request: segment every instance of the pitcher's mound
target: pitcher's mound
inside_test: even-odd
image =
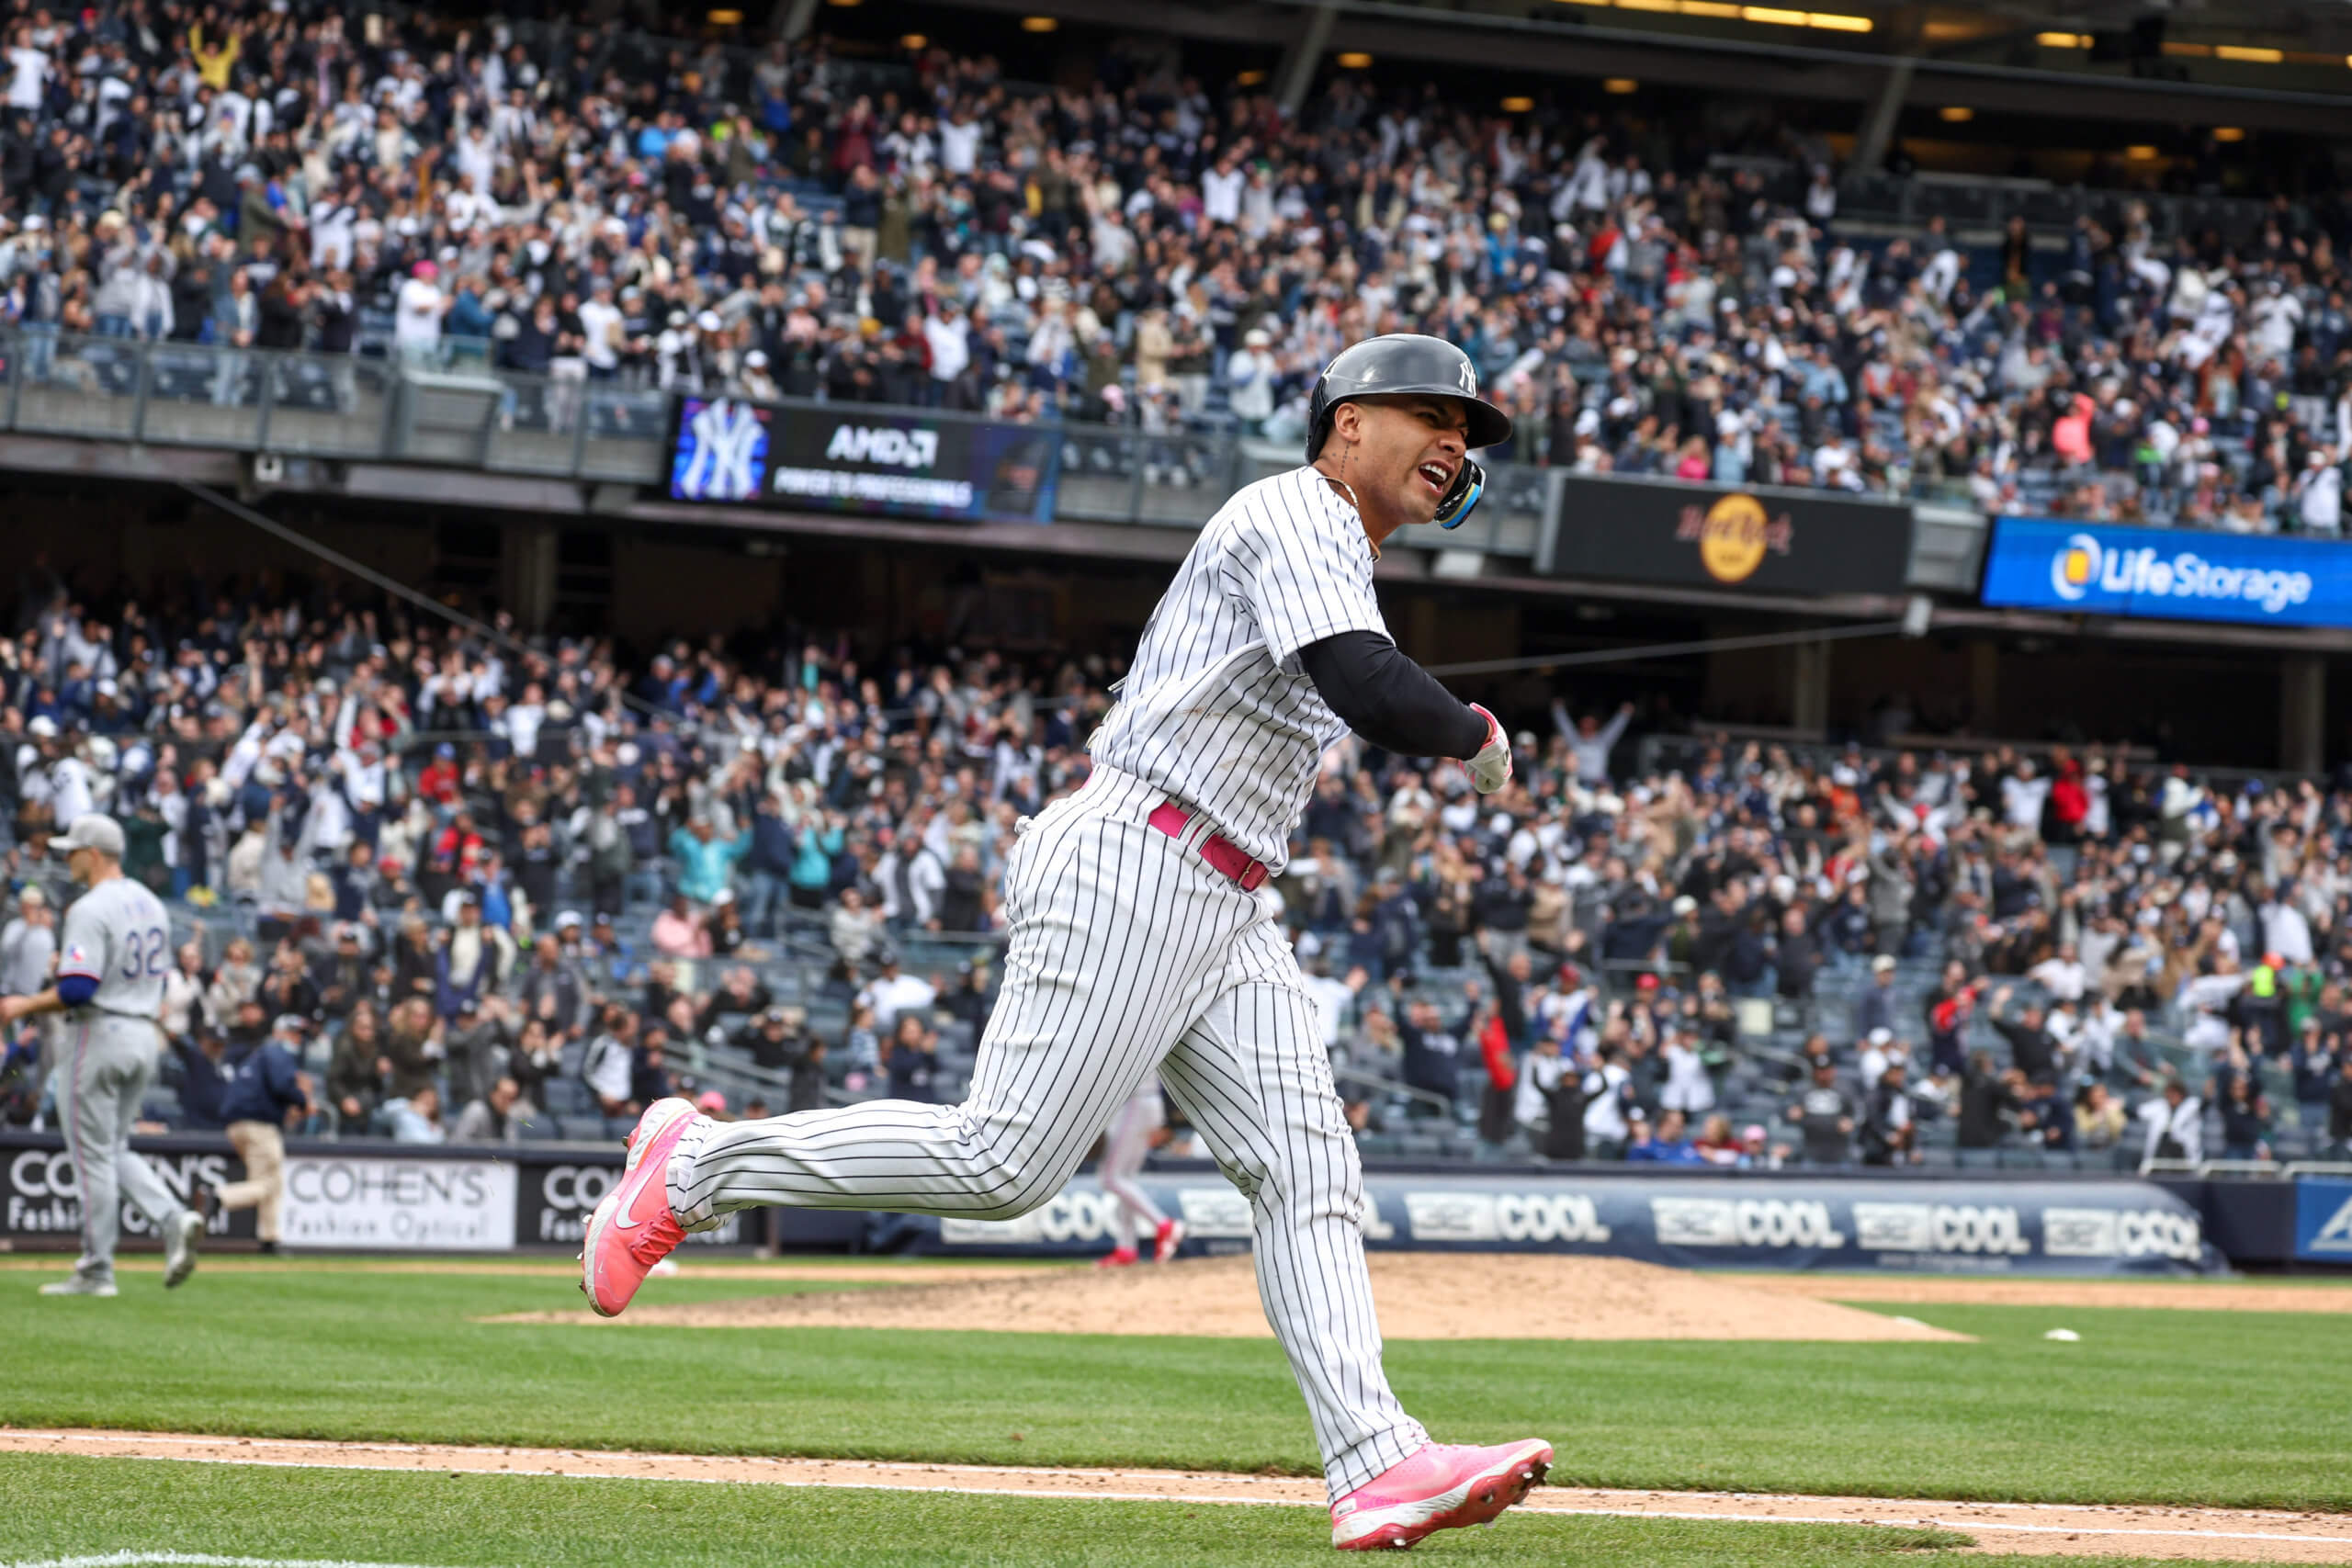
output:
[[[1772,1293],[1746,1282],[1616,1258],[1511,1254],[1374,1253],[1368,1258],[1382,1331],[1390,1339],[1526,1338],[1778,1340],[1962,1340],[1964,1336],[1824,1301]],[[1112,1269],[1032,1270],[991,1280],[633,1308],[620,1323],[718,1327],[809,1326],[1246,1337],[1270,1335],[1249,1256]],[[596,1321],[583,1314],[547,1314],[527,1320]]]

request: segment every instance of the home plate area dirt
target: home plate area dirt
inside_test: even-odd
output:
[[[1751,1280],[1687,1272],[1623,1259],[1532,1255],[1374,1253],[1369,1263],[1384,1337],[1399,1340],[1486,1338],[1781,1340],[1954,1340],[1965,1337],[1904,1318],[1759,1289]],[[973,1329],[1038,1333],[1242,1337],[1269,1337],[1250,1258],[1243,1255],[1130,1268],[1034,1270],[986,1279],[682,1304],[660,1304],[658,1284],[615,1325]],[[585,1311],[510,1314],[492,1321],[605,1323]]]
[[[129,1432],[0,1429],[0,1452],[68,1454],[254,1465],[869,1488],[1100,1500],[1139,1500],[1323,1507],[1322,1483],[1312,1479],[1161,1471],[1054,1469],[232,1438]],[[2167,1507],[2016,1505],[1843,1497],[1597,1490],[1560,1484],[1538,1487],[1523,1506],[1535,1513],[1941,1528],[1972,1537],[1977,1551],[2123,1558],[2352,1564],[2352,1516]]]

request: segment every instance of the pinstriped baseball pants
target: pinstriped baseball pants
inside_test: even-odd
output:
[[[1010,937],[1001,998],[980,1043],[969,1097],[955,1107],[886,1100],[754,1122],[700,1124],[682,1141],[666,1174],[673,1208],[691,1226],[753,1204],[880,1210],[1006,1220],[1032,1211],[1061,1190],[1106,1121],[1153,1069],[1253,1208],[1255,1269],[1265,1310],[1305,1395],[1334,1499],[1404,1460],[1428,1440],[1388,1387],[1363,1257],[1362,1172],[1307,994],[1268,896],[1245,893],[1197,855],[1210,825],[1196,814],[1180,839],[1147,826],[1146,817],[1167,797],[1134,776],[1098,767],[1085,789],[1047,807],[1016,846],[1004,880]]]

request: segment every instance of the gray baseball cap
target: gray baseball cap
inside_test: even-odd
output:
[[[48,841],[52,854],[62,856],[82,849],[90,849],[119,861],[125,853],[125,838],[122,829],[113,818],[100,813],[85,813],[74,818],[66,833],[53,836]]]

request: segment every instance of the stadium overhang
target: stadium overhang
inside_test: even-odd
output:
[[[2047,114],[2124,122],[2223,120],[2248,129],[2339,136],[2352,113],[2352,64],[2324,48],[2301,54],[2329,54],[2335,65],[2317,74],[2288,69],[2286,81],[2271,80],[2266,57],[2290,51],[2202,44],[2202,57],[2142,74],[2091,63],[2089,49],[2054,52],[2074,69],[2049,69],[1977,57],[1983,49],[1940,45],[1916,28],[1882,26],[1838,45],[1779,40],[1770,28],[1685,26],[1682,16],[1657,17],[1651,0],[1621,11],[1562,3],[1470,5],[1456,8],[1381,0],[1269,0],[1244,6],[1182,0],[1152,7],[1147,25],[1124,0],[1056,0],[1051,9],[1069,21],[1122,31],[1143,26],[1174,37],[1287,50],[1307,36],[1310,14],[1337,13],[1325,47],[1433,63],[1593,78],[1626,77],[1656,85],[1872,104],[1886,91],[1888,71],[1902,60],[1936,103],[1993,113]],[[2027,17],[1982,11],[1977,39],[2043,37]],[[1014,15],[1035,13],[1039,0],[956,0],[959,8]],[[2298,90],[2341,76],[2343,92]],[[1846,37],[1806,30],[1804,39]]]

